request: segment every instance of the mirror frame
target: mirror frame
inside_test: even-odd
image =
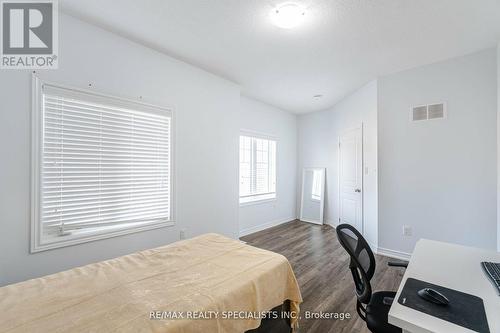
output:
[[[326,168],[320,168],[308,167],[303,169],[302,177],[301,198],[301,202],[299,218],[300,221],[305,222],[313,223],[323,225],[324,223],[324,207],[325,195],[326,173]],[[307,171],[315,171],[317,170],[321,171],[322,174],[321,193],[322,194],[320,202],[320,216],[319,220],[308,219],[304,219],[303,216],[304,191],[305,177]]]

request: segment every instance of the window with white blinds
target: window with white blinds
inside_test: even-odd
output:
[[[276,141],[268,138],[250,136],[246,135],[240,135],[240,203],[246,203],[256,201],[276,198]]]
[[[171,145],[171,111],[143,104],[55,86],[42,83],[39,99],[38,117],[39,131],[37,176],[38,180],[38,200],[37,215],[38,245],[86,241],[90,238],[102,238],[139,229],[161,226],[171,222]]]

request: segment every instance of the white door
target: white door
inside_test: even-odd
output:
[[[339,139],[339,224],[347,223],[355,227],[361,233],[363,233],[363,215],[362,192],[363,188],[362,183],[362,163],[363,159],[362,136],[362,127],[358,127],[347,131],[342,134]]]

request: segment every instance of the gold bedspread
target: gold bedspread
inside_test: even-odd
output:
[[[268,310],[281,304],[287,299],[291,301],[291,309],[298,314],[299,304],[302,300],[296,279],[287,259],[281,255],[253,247],[217,234],[207,234],[164,246],[38,278],[0,288],[0,332],[167,332],[171,333],[212,332],[242,332],[260,326],[259,312]],[[240,319],[224,319],[231,314],[225,311],[244,311],[244,313],[233,313]],[[160,319],[149,319],[153,316]]]

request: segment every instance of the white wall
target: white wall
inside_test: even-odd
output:
[[[89,82],[96,91],[136,99],[140,94],[144,101],[174,108],[176,128],[176,202],[177,226],[138,233],[35,254],[29,254],[30,200],[30,117],[31,77],[29,71],[5,70],[0,73],[0,154],[2,158],[0,166],[0,285],[18,281],[121,255],[143,249],[162,245],[179,239],[179,229],[186,229],[187,236],[208,232],[216,232],[232,237],[238,237],[238,146],[240,94],[239,87],[227,81],[95,27],[61,14],[60,21],[60,69],[40,72],[41,78],[88,89]]]
[[[253,99],[242,96],[239,115],[240,129],[252,131],[272,136],[277,138],[277,200],[248,204],[241,206],[239,212],[239,223],[240,235],[244,235],[264,229],[296,218],[296,203],[295,199],[296,185],[297,137],[297,125],[296,116]]]
[[[496,53],[494,48],[474,54],[380,78],[378,88],[379,104],[378,115],[379,191],[379,247],[410,253],[419,237],[492,249],[496,248],[496,111],[497,107],[496,68]],[[411,106],[441,102],[448,102],[448,119],[417,123],[410,123],[409,118]],[[402,237],[403,224],[413,227],[413,237]]]
[[[500,251],[500,191],[500,42],[497,48],[497,108],[498,106],[497,113],[497,251]]]
[[[300,209],[300,201],[302,169],[306,167],[326,167],[326,178],[325,217],[326,222],[337,226],[339,217],[338,206],[339,199],[338,192],[338,142],[341,131],[363,124],[364,132],[363,144],[364,150],[364,165],[367,169],[364,175],[364,187],[363,191],[364,207],[364,236],[375,249],[377,245],[377,129],[377,81],[372,81],[355,92],[345,98],[339,103],[329,110],[307,114],[298,117],[298,127],[299,131],[298,148],[299,153],[298,166],[298,172],[299,184],[297,193],[298,203],[298,209]]]

